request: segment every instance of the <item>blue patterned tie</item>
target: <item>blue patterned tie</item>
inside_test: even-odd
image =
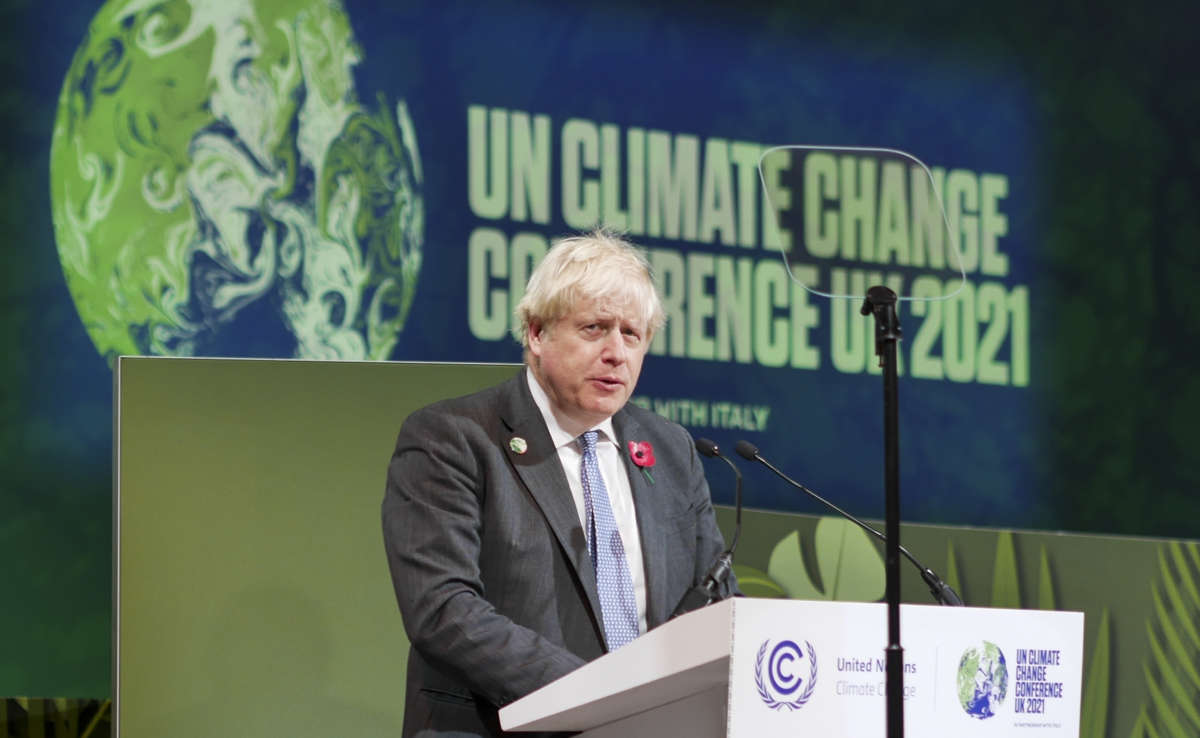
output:
[[[585,535],[595,571],[605,633],[609,651],[614,651],[638,636],[638,614],[628,562],[607,491],[600,472],[596,450],[598,431],[592,430],[579,437],[582,453],[581,473],[586,509]]]

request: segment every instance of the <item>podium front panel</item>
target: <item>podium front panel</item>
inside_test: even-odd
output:
[[[1081,694],[1083,617],[1081,613],[903,605],[901,614],[906,735],[929,737],[999,736],[1078,737]],[[884,735],[886,726],[886,608],[883,604],[744,600],[734,606],[735,637],[729,684],[729,736],[736,738],[807,735],[842,736]]]

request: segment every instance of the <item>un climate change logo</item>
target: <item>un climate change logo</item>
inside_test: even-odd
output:
[[[978,719],[986,719],[996,715],[996,710],[1003,702],[1007,694],[1008,674],[1005,656],[996,644],[984,640],[980,646],[967,648],[961,657],[957,678],[958,695],[960,703],[967,714]]]
[[[782,640],[768,651],[771,641],[764,641],[757,653],[755,678],[758,693],[765,704],[773,710],[795,710],[804,706],[812,695],[817,680],[818,670],[815,652],[810,642],[804,641],[805,649],[801,649],[794,641]],[[809,663],[807,680],[801,677],[802,663],[806,657]]]

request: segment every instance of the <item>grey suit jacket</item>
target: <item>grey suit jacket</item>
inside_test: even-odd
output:
[[[403,424],[389,468],[382,514],[385,545],[398,602],[410,643],[404,735],[500,735],[495,711],[606,652],[594,572],[569,486],[543,420],[531,397],[523,371],[500,385],[466,397],[440,402],[413,413]],[[652,483],[624,452],[644,554],[648,628],[663,624],[687,589],[700,580],[724,547],[698,457],[686,430],[650,412],[629,405],[612,418],[623,451],[628,441],[650,441],[656,458]],[[512,450],[515,437],[528,444],[523,453]]]

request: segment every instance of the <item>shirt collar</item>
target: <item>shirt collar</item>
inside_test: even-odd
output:
[[[533,399],[545,423],[556,449],[574,443],[577,437],[564,429],[558,420],[549,397],[533,374],[531,369],[526,367],[526,379]],[[616,439],[611,416],[590,429],[599,431],[601,439],[607,439],[615,443]]]

